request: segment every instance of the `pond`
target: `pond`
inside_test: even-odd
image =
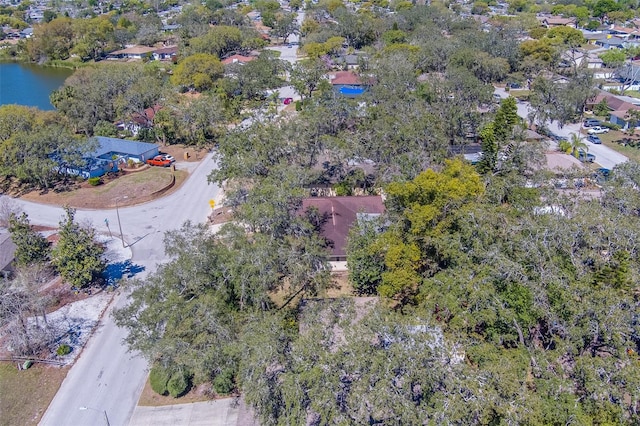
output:
[[[52,92],[62,86],[66,78],[73,74],[73,70],[64,68],[44,67],[31,64],[13,63],[0,62],[0,105],[11,104],[16,104],[35,107],[44,110],[53,110],[54,108],[49,101],[49,97]]]

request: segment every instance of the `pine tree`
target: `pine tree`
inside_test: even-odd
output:
[[[53,251],[53,263],[63,278],[72,286],[80,288],[90,285],[99,277],[105,267],[102,257],[104,249],[95,239],[95,229],[83,227],[74,221],[75,209],[65,206],[66,218],[60,223],[59,240]]]
[[[11,235],[12,240],[16,246],[15,257],[16,264],[19,266],[25,266],[48,261],[50,254],[50,244],[43,236],[34,230],[31,226],[27,214],[23,213],[19,216],[12,212],[9,219],[9,224],[8,228]]]

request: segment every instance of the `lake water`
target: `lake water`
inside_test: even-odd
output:
[[[73,73],[73,70],[64,68],[42,67],[30,64],[10,63],[0,63],[0,105],[9,104],[16,104],[37,107],[43,110],[51,110],[55,108],[49,103],[49,95],[61,86],[67,77]]]

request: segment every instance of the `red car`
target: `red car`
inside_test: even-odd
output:
[[[171,165],[172,161],[166,157],[162,155],[158,155],[153,158],[146,161],[149,165],[153,166],[168,167]]]

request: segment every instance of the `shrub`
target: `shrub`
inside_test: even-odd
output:
[[[150,385],[153,391],[161,395],[167,395],[168,391],[167,385],[171,375],[171,372],[167,369],[157,365],[154,365],[150,372],[149,379]]]
[[[302,109],[302,104],[300,100],[296,100],[295,103],[295,110],[297,111],[301,111]]]
[[[88,179],[89,184],[92,186],[97,186],[101,184],[101,178],[99,177],[92,177]]]
[[[172,397],[176,398],[185,394],[189,389],[191,384],[190,381],[190,377],[183,371],[178,371],[172,375],[167,384],[167,389],[169,393]]]
[[[335,185],[334,189],[336,193],[337,196],[348,196],[352,195],[352,189],[351,184],[350,186],[348,182],[344,181]]]
[[[58,356],[64,356],[70,353],[71,352],[71,348],[69,345],[65,344],[62,344],[64,345],[60,345],[57,349],[56,352]]]
[[[213,382],[213,386],[217,394],[228,394],[232,392],[235,387],[233,379],[234,377],[233,371],[230,369],[225,369],[219,374],[215,378]]]

